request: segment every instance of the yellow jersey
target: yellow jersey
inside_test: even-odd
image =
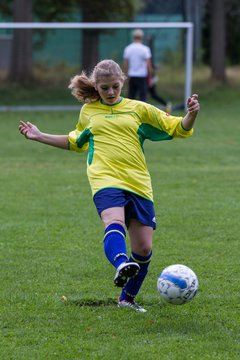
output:
[[[130,191],[150,200],[153,201],[151,180],[144,154],[143,145],[145,138],[154,141],[169,140],[175,137],[185,138],[193,134],[193,129],[189,130],[185,130],[182,125],[182,117],[178,117],[172,116],[149,104],[139,101],[125,98],[121,98],[121,101],[113,105],[102,104],[101,100],[90,103],[84,104],[81,110],[78,122],[75,130],[70,132],[68,138],[70,150],[81,152],[88,150],[87,173],[93,196],[98,191],[104,188],[118,188]]]

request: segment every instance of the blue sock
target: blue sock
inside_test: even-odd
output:
[[[124,299],[128,301],[134,301],[135,296],[137,295],[146,276],[148,272],[148,267],[150,263],[152,254],[152,251],[148,256],[144,257],[136,254],[132,252],[132,254],[129,260],[129,261],[133,261],[138,263],[140,267],[139,273],[136,277],[129,279],[129,280],[123,289],[121,294],[120,297],[120,301]]]
[[[128,259],[125,240],[126,233],[124,227],[121,225],[117,223],[113,224],[110,224],[105,230],[104,244],[104,248],[105,254],[107,258],[111,263],[116,268],[122,263],[127,261]]]

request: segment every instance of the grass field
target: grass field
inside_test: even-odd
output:
[[[148,276],[138,297],[138,302],[148,310],[146,314],[139,314],[116,306],[118,291],[113,285],[114,268],[105,261],[102,246],[103,229],[92,202],[85,168],[86,156],[56,149],[25,140],[17,131],[19,119],[25,119],[35,123],[45,132],[65,133],[74,128],[78,114],[73,112],[49,113],[0,113],[1,152],[0,195],[1,222],[0,227],[0,273],[1,279],[0,302],[1,319],[0,359],[130,359],[160,359],[164,360],[207,359],[236,360],[240,358],[239,328],[240,320],[239,258],[240,170],[240,155],[239,86],[209,89],[200,92],[201,108],[194,135],[191,139],[156,143],[146,143],[145,150],[153,182],[158,225],[154,238],[153,257]],[[197,273],[200,284],[199,294],[191,303],[182,306],[162,305],[156,289],[157,276],[164,267],[175,263],[182,263],[189,266]],[[64,303],[61,299],[63,295],[69,300]]]

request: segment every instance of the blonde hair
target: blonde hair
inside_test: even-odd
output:
[[[72,95],[80,101],[87,102],[93,102],[99,100],[100,96],[98,92],[95,87],[98,82],[99,82],[101,77],[112,76],[119,76],[120,80],[124,82],[126,78],[120,67],[116,62],[112,60],[107,59],[98,63],[94,68],[89,77],[84,71],[79,75],[77,75],[72,78],[68,87],[71,91]]]

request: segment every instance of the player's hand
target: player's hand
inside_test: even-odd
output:
[[[34,125],[32,123],[28,122],[26,123],[22,121],[20,121],[19,130],[22,135],[24,135],[27,139],[34,140],[38,140],[41,134],[40,130]]]
[[[198,96],[197,94],[193,94],[192,96],[187,99],[187,111],[191,113],[198,112],[200,109],[200,105],[198,100]]]

